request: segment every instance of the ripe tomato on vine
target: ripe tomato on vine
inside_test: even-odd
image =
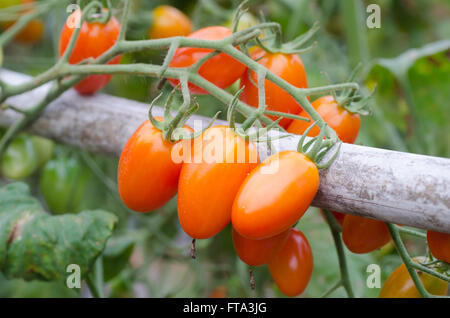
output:
[[[69,63],[76,64],[81,62],[89,58],[96,58],[103,54],[115,44],[118,38],[120,32],[121,26],[118,20],[113,15],[107,23],[93,22],[84,21],[81,27],[80,33],[73,50],[69,58]],[[104,87],[111,79],[113,75],[105,75],[89,75],[73,87],[81,94],[86,95],[93,94]],[[59,42],[59,53],[60,57],[63,55],[69,43],[75,28],[69,27],[66,22],[61,32]],[[118,55],[111,60],[106,64],[119,64],[122,56]],[[67,20],[73,21],[73,15],[80,15],[80,11],[75,11]]]
[[[193,142],[193,152],[190,162],[185,162],[181,170],[180,179],[178,187],[178,214],[180,223],[185,232],[190,236],[197,239],[204,239],[216,235],[230,222],[233,201],[242,182],[258,163],[258,155],[256,147],[252,142],[246,141],[227,126],[216,126],[208,129]]]
[[[427,238],[429,249],[433,256],[439,260],[443,261],[450,264],[450,234],[433,231],[427,231]]]
[[[132,210],[139,212],[150,212],[166,204],[177,192],[178,181],[183,162],[174,162],[172,155],[172,151],[176,143],[172,143],[164,139],[161,131],[156,128],[147,120],[137,129],[129,139],[122,151],[119,162],[118,169],[118,190],[121,198],[125,205]],[[185,126],[187,130],[191,129]]]
[[[294,228],[291,230],[287,239],[283,246],[274,254],[268,264],[270,273],[276,284],[283,294],[292,297],[300,295],[306,288],[312,275],[314,262],[311,248],[307,239],[302,232]]]
[[[315,100],[312,105],[322,118],[333,130],[335,130],[340,140],[346,143],[354,143],[358,135],[360,129],[361,123],[360,115],[356,113],[352,113],[338,104],[333,96],[328,95]],[[293,120],[287,129],[288,132],[295,134],[303,134],[308,127],[312,125],[312,121],[309,122],[297,120]],[[313,137],[319,135],[320,131],[318,127],[314,126],[307,135]],[[303,110],[297,115],[307,118],[312,119],[305,110]]]
[[[382,247],[390,241],[391,237],[387,226],[384,222],[377,220],[361,217],[354,215],[346,215],[342,227],[342,237],[345,244],[350,251],[359,254],[371,252]]]
[[[303,154],[295,151],[283,151],[268,158],[255,168],[243,182],[237,194],[233,204],[232,219],[233,226],[239,234],[250,239],[263,239],[277,235],[293,226],[306,211],[313,199],[319,187],[319,174],[316,165],[307,157]]]
[[[264,66],[270,71],[296,87],[303,88],[308,87],[305,69],[302,61],[298,54],[272,53],[266,52],[259,48],[252,51],[251,56],[260,64]],[[303,109],[290,94],[266,78],[265,83],[265,92],[267,108],[269,110],[293,114],[297,114]],[[254,107],[258,107],[258,87],[253,85],[258,83],[257,74],[253,71],[249,71],[244,73],[241,79],[241,87],[244,87],[241,97],[242,101]],[[287,118],[283,118],[280,123],[282,127],[287,128],[292,120]],[[270,116],[274,120],[278,118],[275,116]]]
[[[240,235],[237,231],[233,229],[232,234],[233,242],[235,250],[240,259],[244,262],[250,266],[258,266],[262,265],[267,264],[274,255],[283,245],[286,241],[290,233],[290,229],[283,232],[275,236],[266,239],[254,240],[248,239]]]
[[[246,66],[232,57],[223,52],[205,61],[198,71],[198,74],[210,82],[222,89],[227,88],[240,78],[246,69]],[[169,65],[171,67],[188,67],[194,64],[202,58],[213,51],[212,49],[185,47],[178,48]],[[232,31],[226,27],[218,26],[211,26],[196,31],[190,34],[187,38],[211,40],[220,40],[232,35]],[[208,92],[201,88],[189,82],[190,93],[199,94],[207,94]],[[180,82],[175,79],[168,79],[175,86]]]
[[[193,27],[192,23],[189,18],[185,14],[174,7],[166,5],[161,5],[152,10],[152,25],[148,31],[148,37],[151,39],[156,39],[172,37],[177,36],[185,36],[189,35],[192,31]]]

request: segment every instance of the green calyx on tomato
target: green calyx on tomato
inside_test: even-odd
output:
[[[198,110],[199,106],[196,101],[191,107],[191,102],[190,97],[186,98],[185,96],[190,96],[188,90],[188,86],[187,82],[183,81],[180,83],[183,94],[183,98],[185,98],[175,117],[171,117],[172,100],[179,85],[174,88],[166,100],[164,107],[164,117],[160,120],[156,119],[152,114],[153,107],[161,97],[163,93],[159,94],[151,103],[149,110],[149,120],[154,127],[162,132],[162,136],[164,140],[173,143],[183,140],[196,138],[212,125],[217,118],[220,112],[216,113],[209,124],[204,130],[197,132],[193,132],[189,129],[185,129],[184,125],[190,116]]]

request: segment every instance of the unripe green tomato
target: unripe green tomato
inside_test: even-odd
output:
[[[1,160],[1,173],[7,178],[15,180],[19,180],[27,177],[34,173],[38,167],[37,154],[35,146],[31,138],[24,134],[20,134],[11,143],[6,150]]]
[[[37,161],[38,167],[41,167],[52,158],[54,147],[54,142],[48,139],[42,137],[36,136],[31,136],[32,140],[35,146],[35,147],[37,154]]]
[[[46,163],[42,171],[40,178],[40,190],[43,197],[49,208],[53,213],[58,214],[73,212],[72,207],[75,203],[75,199],[73,193],[81,173],[81,166],[76,158],[70,157],[61,157],[50,160]]]
[[[51,160],[46,163],[41,173],[39,186],[41,194],[50,210],[55,214],[76,213],[86,210],[100,207],[101,205],[104,193],[101,186],[98,181],[91,172],[80,160],[77,156],[62,156]]]
[[[241,31],[254,26],[258,25],[259,23],[258,19],[251,13],[250,12],[246,12],[241,16],[237,30],[237,31]],[[233,19],[234,15],[223,25],[231,29],[233,26]]]

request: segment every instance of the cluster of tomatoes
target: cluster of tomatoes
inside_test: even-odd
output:
[[[231,221],[233,228],[233,240],[236,251],[241,260],[253,267],[268,264],[271,275],[282,292],[290,297],[301,294],[307,286],[313,271],[313,256],[309,243],[303,233],[293,227],[305,212],[314,198],[319,186],[319,176],[317,167],[309,158],[299,152],[287,151],[271,156],[260,164],[255,144],[232,132],[228,126],[217,126],[209,128],[194,140],[171,141],[165,140],[161,131],[147,120],[131,136],[121,154],[118,171],[118,185],[121,198],[130,209],[140,212],[150,212],[162,206],[178,193],[177,201],[179,221],[184,231],[194,239],[207,239],[222,231]],[[258,103],[257,75],[238,61],[223,52],[204,62],[198,71],[200,75],[223,90],[239,80],[242,90],[241,99],[249,105],[256,107]],[[386,224],[380,221],[334,212],[337,221],[341,224],[344,243],[354,253],[367,253],[382,247],[391,240]],[[356,140],[361,124],[360,116],[339,103],[334,96],[323,96],[311,104],[343,142],[352,143]],[[252,58],[280,77],[296,87],[307,87],[307,78],[303,63],[297,54],[271,53],[255,48],[251,54]],[[267,109],[280,112],[297,114],[303,117],[310,117],[288,93],[267,79],[265,85]],[[177,50],[170,63],[170,67],[188,67],[212,51],[207,49],[184,47]],[[190,38],[214,40],[224,39],[232,34],[231,29],[221,26],[211,26],[186,35]],[[93,93],[107,83],[109,76],[95,75],[86,79],[76,87],[80,93]],[[304,134],[312,123],[303,121],[283,118],[279,124],[292,134]],[[112,46],[121,26],[114,18],[106,25],[96,27],[106,27],[105,34],[111,34],[110,40],[93,57],[98,56]],[[173,161],[174,149],[183,148],[188,143],[191,152],[183,154],[184,161],[178,162]],[[195,158],[203,158],[212,147],[221,154],[212,162],[205,160],[196,161]],[[82,85],[94,77],[97,77],[98,86],[91,90],[83,90]],[[171,10],[175,21],[177,14],[186,31],[192,27],[181,13]],[[71,31],[66,29],[62,35],[61,55],[70,39]],[[152,37],[157,38],[156,32],[166,36],[185,35],[184,31],[179,34],[153,28]],[[439,251],[447,250],[441,244],[449,237],[445,234],[429,232],[429,236],[439,235]],[[192,94],[208,94],[205,90],[189,82],[189,88]],[[79,38],[88,40],[91,26],[85,23]],[[245,149],[245,160],[236,163],[236,154],[239,148]],[[435,256],[444,261],[449,257],[432,251],[435,244],[431,238],[430,248]],[[313,138],[321,132],[316,126],[306,133]],[[278,167],[276,173],[267,174],[263,171],[274,164]],[[70,61],[74,63],[88,57],[79,55]],[[168,79],[175,87],[178,83],[178,79]],[[159,8],[159,16],[165,11]],[[192,131],[188,126],[183,127],[188,131]],[[73,55],[77,56],[76,46]]]
[[[178,216],[182,229],[194,239],[206,239],[215,236],[231,222],[233,227],[233,241],[238,256],[251,267],[268,264],[271,274],[281,291],[288,296],[296,296],[303,292],[309,282],[313,269],[313,256],[308,240],[301,232],[293,227],[307,210],[319,188],[319,175],[317,165],[304,154],[294,151],[285,151],[274,155],[260,163],[255,145],[237,134],[227,126],[216,126],[209,128],[195,139],[172,142],[165,140],[161,131],[147,120],[133,134],[123,149],[119,162],[118,175],[119,193],[124,203],[132,210],[142,212],[152,211],[165,204],[177,193]],[[253,83],[258,79],[253,71],[249,73],[245,65],[224,53],[220,53],[205,62],[198,71],[200,75],[220,88],[227,88],[239,79],[243,88],[241,99],[255,108],[258,103],[258,89]],[[254,49],[251,56],[271,71],[296,87],[307,87],[306,73],[301,58],[297,54],[269,53],[260,49]],[[351,113],[341,107],[329,96],[316,101],[313,105],[325,118],[333,128],[342,127],[342,135],[347,134],[345,138],[354,140],[359,130],[359,116]],[[267,109],[287,113],[302,114],[302,109],[291,95],[266,79],[265,89]],[[184,47],[177,50],[170,63],[170,67],[189,67],[213,50]],[[192,33],[187,37],[212,40],[224,39],[233,33],[230,29],[220,26],[211,26]],[[291,132],[302,134],[309,126],[284,118],[279,124]],[[188,142],[190,153],[183,153],[183,162],[173,162],[174,148],[184,149]],[[202,88],[189,83],[191,94],[207,94]],[[237,161],[237,153],[244,148],[245,158]],[[212,148],[215,152],[213,161],[206,159]],[[344,125],[352,125],[354,121],[358,127],[347,130]],[[315,136],[319,131],[309,130],[308,136]],[[168,79],[175,87],[179,80]],[[266,172],[275,167],[272,173]]]
[[[173,141],[164,139],[163,132],[146,120],[131,136],[121,154],[118,171],[118,185],[121,198],[130,209],[140,212],[150,212],[162,206],[178,193],[177,201],[179,221],[184,231],[194,239],[204,239],[212,237],[221,231],[231,222],[233,227],[233,240],[236,251],[241,260],[251,266],[268,264],[271,275],[282,292],[289,296],[299,295],[306,288],[313,270],[313,256],[308,240],[301,232],[293,227],[309,207],[319,187],[319,174],[316,164],[303,154],[293,151],[285,151],[274,155],[260,163],[255,145],[234,132],[227,126],[210,127],[194,140]],[[256,108],[258,101],[257,75],[241,63],[225,53],[220,53],[209,59],[199,68],[198,73],[214,85],[224,89],[239,80],[242,89],[241,100]],[[367,253],[377,249],[388,243],[391,238],[386,224],[380,221],[333,212],[337,220],[341,224],[344,243],[353,253]],[[150,38],[158,38],[185,35],[191,38],[213,40],[224,39],[232,34],[231,29],[221,26],[207,27],[191,33],[192,25],[186,15],[171,7],[163,6],[153,10],[153,27],[148,31]],[[106,24],[95,22],[84,22],[69,62],[78,63],[90,57],[97,57],[112,47],[117,40],[121,25],[113,16]],[[323,96],[311,104],[343,142],[352,143],[356,140],[361,124],[360,115],[349,110],[333,96]],[[268,52],[258,48],[251,50],[251,57],[272,72],[296,87],[307,88],[307,78],[303,63],[298,55],[279,52]],[[269,80],[265,80],[265,97],[267,110],[296,114],[310,118],[292,96]],[[177,50],[170,63],[170,67],[189,67],[213,50],[208,49],[184,47]],[[435,257],[446,262],[450,262],[450,235],[428,231],[429,248]],[[106,85],[110,79],[110,75],[90,75],[76,85],[75,89],[82,94],[92,94]],[[283,118],[279,124],[292,134],[306,134],[312,137],[320,135],[317,126],[307,131],[312,122]],[[60,38],[60,56],[66,49],[74,29],[64,26]],[[180,163],[173,160],[173,152],[186,147],[191,150],[183,155],[183,159]],[[208,94],[205,90],[189,82],[189,88],[192,94]],[[195,158],[204,158],[211,148],[216,150],[215,160],[211,161]],[[245,149],[245,159],[237,162],[237,149]],[[113,65],[121,62],[119,56],[108,62]],[[266,173],[266,169],[277,166],[275,173]],[[178,79],[168,79],[175,87],[178,83]],[[191,128],[184,126],[184,130],[192,132]]]

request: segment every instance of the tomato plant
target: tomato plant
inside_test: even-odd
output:
[[[307,88],[307,79],[305,69],[303,63],[298,54],[270,53],[264,51],[258,48],[252,51],[251,56],[262,65],[275,74],[296,87],[303,88]],[[297,114],[302,110],[300,106],[290,94],[269,80],[265,80],[265,92],[267,108],[269,110]],[[250,71],[250,75],[246,71],[241,78],[241,85],[244,89],[241,95],[241,100],[254,107],[258,106],[258,87],[252,83],[258,83],[257,75],[254,71]],[[291,123],[291,119],[285,118],[281,120],[280,125],[285,128]],[[278,117],[271,116],[272,120]]]
[[[215,85],[223,89],[228,87],[241,77],[247,67],[232,57],[224,53],[220,53],[205,62],[199,69],[198,74]],[[212,52],[212,49],[208,49],[187,47],[177,49],[177,50],[170,63],[169,67],[189,67],[206,55]],[[211,40],[220,40],[232,35],[232,30],[221,26],[213,26],[198,30],[188,36],[188,38]],[[207,94],[208,92],[201,88],[189,82],[190,91],[195,94]],[[179,81],[175,79],[168,79],[175,87]]]
[[[303,154],[293,151],[283,151],[270,157],[255,168],[243,182],[233,204],[232,217],[232,223],[237,232],[248,239],[260,239],[272,237],[286,230],[295,224],[305,212],[314,198],[319,186],[319,177],[318,170],[315,164]]]
[[[150,39],[155,39],[172,37],[177,36],[186,36],[191,33],[193,27],[191,22],[189,18],[182,12],[175,8],[171,6],[166,5],[162,5],[155,8],[152,12],[153,17],[152,21],[152,25],[148,31],[148,35]]]
[[[331,128],[335,130],[340,140],[347,143],[354,143],[358,135],[360,129],[361,123],[360,115],[356,113],[352,113],[348,110],[340,106],[335,100],[333,96],[327,95],[315,100],[312,105],[323,119]],[[312,121],[309,122],[297,120],[293,120],[287,129],[288,132],[295,134],[303,134],[308,127],[312,125]],[[319,127],[315,126],[308,132],[307,136],[314,137],[320,134]],[[298,115],[304,117],[311,119],[307,112],[303,110]]]
[[[204,239],[215,235],[223,229],[230,221],[233,201],[240,186],[244,179],[258,163],[258,153],[254,144],[245,140],[236,134],[227,126],[216,126],[208,129],[192,143],[194,148],[191,162],[184,163],[181,171],[178,188],[178,215],[182,227],[189,236],[199,239]],[[201,144],[195,142],[201,140]]]
[[[302,232],[294,228],[290,232],[286,241],[282,247],[272,257],[268,264],[270,273],[281,292],[287,296],[293,297],[299,295],[304,291],[308,284],[312,275],[313,269],[313,256],[311,248],[307,239]]]
[[[97,58],[113,46],[116,42],[119,35],[121,26],[117,19],[113,16],[106,24],[95,22],[90,22],[84,21],[74,48],[69,58],[69,63],[76,64],[81,62],[89,58]],[[87,95],[93,94],[97,91],[106,86],[112,77],[111,75],[90,75],[74,86],[74,87],[80,94]],[[65,23],[61,32],[59,42],[59,54],[61,58],[70,41],[72,35],[75,29],[70,27]],[[108,64],[120,64],[121,56],[119,55],[108,62]],[[79,10],[71,14],[73,15],[80,14]],[[68,19],[72,19],[70,16]]]
[[[420,294],[415,285],[405,265],[403,263],[392,272],[384,284],[379,295],[380,298],[421,298]],[[448,283],[429,274],[418,271],[419,277],[427,291],[433,295],[438,295],[442,296],[446,295],[448,287]],[[418,257],[413,260],[423,262],[426,260],[424,257]]]
[[[169,201],[177,193],[178,180],[182,166],[182,162],[175,162],[172,158],[172,150],[175,144],[165,140],[164,139],[161,131],[156,128],[147,120],[137,129],[129,139],[122,151],[119,162],[118,169],[118,188],[120,196],[126,206],[132,210],[139,212],[150,212],[160,207]]]
[[[258,266],[263,265],[268,263],[273,256],[283,245],[286,241],[290,233],[290,229],[283,232],[275,236],[266,239],[254,240],[248,239],[240,235],[237,231],[233,229],[232,234],[233,242],[235,250],[240,259],[244,262],[250,266]]]
[[[354,215],[346,215],[344,219],[342,230],[342,237],[344,242],[348,249],[354,253],[362,254],[363,253],[368,253],[380,248],[389,242],[391,238],[388,228],[384,222],[372,219],[361,217]]]
[[[427,231],[427,238],[428,244],[430,251],[434,257],[438,259],[447,263],[450,263],[450,234],[433,231]]]

